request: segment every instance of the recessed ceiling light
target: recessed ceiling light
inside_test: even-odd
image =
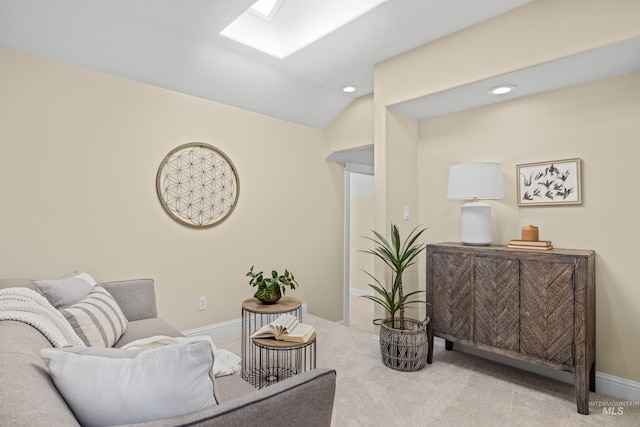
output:
[[[495,95],[500,95],[507,94],[517,89],[517,86],[513,85],[502,85],[500,86],[494,87],[490,89],[489,89],[488,93]]]
[[[351,93],[356,91],[356,87],[354,86],[349,85],[342,87],[342,91],[346,93]]]

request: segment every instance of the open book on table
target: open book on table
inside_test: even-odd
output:
[[[276,340],[305,343],[309,341],[315,331],[313,327],[305,324],[299,323],[297,317],[289,314],[283,314],[271,323],[263,326],[252,334],[250,338],[275,338]]]

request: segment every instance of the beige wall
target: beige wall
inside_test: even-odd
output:
[[[501,244],[519,236],[522,225],[535,224],[539,226],[541,239],[551,240],[556,247],[596,250],[596,370],[639,382],[640,372],[637,356],[640,352],[640,290],[635,262],[637,257],[636,241],[640,238],[640,230],[636,225],[640,203],[633,193],[640,147],[638,143],[640,127],[640,72],[459,113],[421,121],[419,152],[420,172],[421,219],[431,226],[430,241],[459,241],[459,211],[462,203],[446,200],[446,177],[450,163],[494,160],[501,163],[505,181],[505,196],[504,200],[488,202],[493,206],[494,243]],[[582,158],[583,203],[579,206],[517,207],[516,186],[516,164],[575,157]]]
[[[375,204],[374,221],[375,229],[386,237],[390,237],[390,225],[395,224],[399,228],[401,239],[405,239],[414,228],[419,225],[418,196],[418,165],[416,153],[417,149],[418,133],[417,121],[399,113],[377,107],[376,114],[376,144],[374,149],[375,159]],[[418,262],[403,273],[403,289],[405,294],[422,288],[419,273],[422,263]],[[375,267],[376,276],[380,279],[386,274],[387,283],[391,283],[391,276],[388,266],[377,260]],[[424,311],[424,307],[419,305],[410,305],[406,314],[414,318],[424,318],[418,310]],[[375,311],[377,316],[384,317],[386,312],[377,305]],[[409,207],[411,217],[407,220],[404,219],[404,207]]]
[[[537,0],[488,21],[422,46],[388,61],[375,65],[375,108],[394,104],[550,61],[640,36],[638,21],[640,14],[640,0]]]
[[[290,268],[299,280],[301,288],[291,293],[307,302],[310,312],[336,321],[342,318],[343,171],[340,165],[324,161],[323,131],[263,116],[221,104],[5,50],[0,50],[0,117],[0,181],[3,187],[0,202],[0,277],[61,278],[80,268],[102,281],[152,276],[156,281],[160,315],[180,329],[191,329],[240,317],[240,301],[253,295],[244,274],[253,263],[262,270]],[[224,224],[198,231],[176,223],[162,210],[155,191],[155,174],[162,159],[172,148],[190,141],[208,142],[224,151],[233,161],[239,173],[241,190],[238,206]],[[208,296],[208,310],[197,311],[197,297]]]
[[[325,158],[334,153],[351,151],[373,146],[374,118],[373,110],[374,102],[372,93],[355,99],[325,130]],[[350,203],[350,256],[349,277],[350,287],[366,291],[372,291],[368,284],[372,282],[362,270],[373,273],[373,257],[360,251],[370,246],[362,236],[371,236],[371,232],[374,228],[373,221],[373,206],[374,200],[372,196],[353,196],[353,191]],[[354,188],[354,178],[352,178],[352,191]]]
[[[628,191],[638,152],[640,85],[638,73],[418,122],[387,110],[393,104],[639,36],[640,2],[633,0],[596,1],[562,0],[539,0],[491,20],[419,48],[376,66],[375,77],[376,228],[387,227],[398,211],[401,200],[419,199],[419,222],[430,227],[425,237],[429,242],[459,240],[459,204],[446,200],[447,167],[454,162],[491,160],[502,162],[507,194],[504,200],[494,203],[494,239],[500,243],[517,236],[522,225],[532,223],[541,226],[541,238],[550,239],[559,247],[595,249],[597,253],[597,346],[596,367],[598,371],[636,381],[640,381],[640,368],[636,362],[640,346],[639,320],[640,298],[633,260],[638,232],[633,220],[639,204]],[[517,208],[515,200],[515,165],[519,163],[567,158],[583,158],[584,204],[571,207]],[[416,128],[417,188],[405,188],[390,165],[403,156],[410,171],[415,167],[410,156],[414,124]],[[421,287],[424,282],[422,265],[419,271]]]
[[[356,98],[325,130],[325,158],[335,152],[348,151],[359,149],[371,146],[374,140],[373,135],[374,128],[373,119],[373,94]]]
[[[342,318],[342,258],[343,183],[342,166],[322,160],[331,152],[367,146],[373,133],[376,166],[375,229],[387,231],[390,221],[401,223],[404,233],[417,223],[429,226],[426,241],[457,240],[459,204],[445,200],[446,171],[451,162],[497,160],[504,164],[506,198],[493,204],[496,242],[513,238],[524,223],[539,224],[542,236],[559,246],[597,250],[597,370],[640,382],[638,316],[640,301],[634,266],[637,200],[628,190],[637,157],[640,77],[637,73],[419,122],[388,110],[389,105],[638,36],[640,4],[637,0],[540,0],[493,19],[375,66],[375,95],[357,99],[325,132],[176,93],[0,49],[0,115],[0,178],[3,183],[0,205],[0,277],[57,278],[81,268],[103,281],[142,276],[156,278],[161,315],[183,330],[239,317],[239,302],[252,294],[243,275],[252,263],[263,269],[287,267],[293,270],[303,285],[293,294],[307,301],[311,312],[335,320]],[[178,225],[163,212],[155,195],[154,180],[158,164],[169,150],[188,141],[208,142],[222,149],[232,158],[240,174],[241,194],[237,209],[223,225],[207,230],[194,230]],[[584,203],[579,207],[515,207],[515,167],[517,163],[568,157],[583,158]],[[197,312],[197,296],[209,296],[209,310]],[[401,221],[402,206],[412,206],[411,222]],[[421,264],[417,284],[425,284]]]
[[[374,282],[364,271],[373,274],[373,255],[364,252],[372,247],[371,241],[364,237],[373,237],[372,231],[374,227],[373,215],[374,199],[372,195],[363,194],[355,197],[353,195],[350,200],[350,276],[349,281],[350,287],[364,291],[372,292],[372,290],[368,285]]]

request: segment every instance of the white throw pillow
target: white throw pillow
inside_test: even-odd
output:
[[[197,341],[181,344],[174,344],[143,350],[102,349],[90,348],[41,349],[41,355],[49,369],[49,373],[59,391],[74,413],[80,424],[90,426],[116,425],[149,421],[184,415],[215,406],[218,402],[212,369],[214,361],[210,343],[206,341]]]
[[[95,286],[97,283],[95,279],[89,274],[85,272],[79,271],[75,270],[77,271],[74,271],[74,277],[82,278],[83,279],[89,283],[90,285]]]
[[[34,281],[34,286],[37,291],[44,296],[54,307],[59,308],[71,305],[79,301],[87,295],[93,288],[95,281],[91,276],[86,273],[81,273],[77,272],[74,276],[62,279],[54,280],[38,280]]]
[[[78,335],[87,346],[94,347],[112,347],[120,338],[124,333],[128,325],[128,321],[117,302],[107,290],[100,286],[95,286],[91,292],[80,301],[70,306],[59,310],[71,325]]]

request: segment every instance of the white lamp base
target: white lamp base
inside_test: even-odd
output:
[[[477,245],[479,246],[491,244],[492,240],[491,217],[491,206],[485,203],[479,202],[471,202],[464,204],[461,208],[461,242],[467,245]]]

